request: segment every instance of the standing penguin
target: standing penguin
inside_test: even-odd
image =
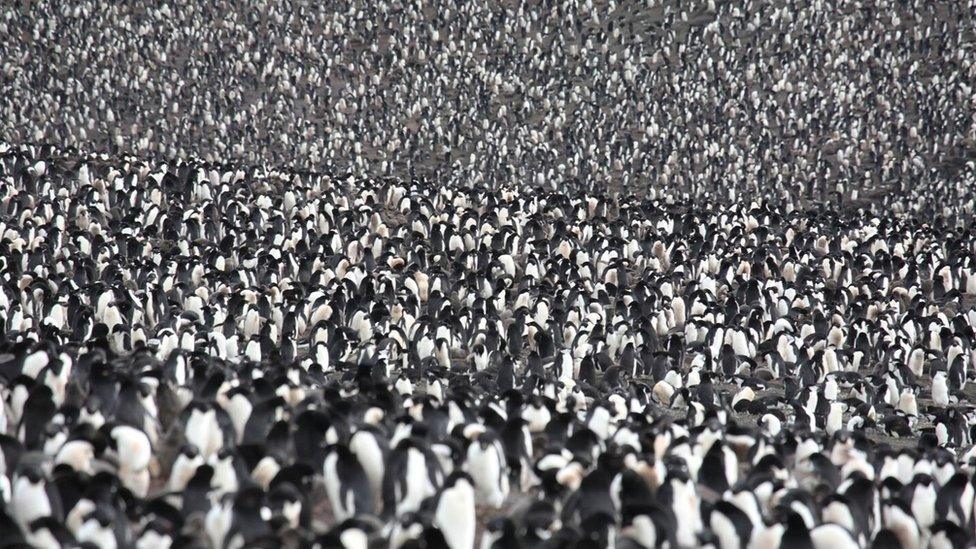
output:
[[[368,477],[360,463],[348,447],[343,444],[334,444],[327,447],[324,463],[324,480],[326,489],[336,520],[340,522],[349,518],[374,514],[373,491]]]
[[[349,450],[355,455],[368,479],[374,502],[378,504],[382,499],[382,490],[384,471],[389,450],[389,441],[379,427],[371,425],[364,425],[356,430],[349,439]]]
[[[243,489],[233,496],[230,519],[226,535],[223,540],[223,546],[227,548],[240,548],[252,546],[271,534],[270,526],[262,514],[265,502],[263,493],[259,488],[249,487]]]
[[[81,526],[75,534],[79,543],[90,543],[100,548],[110,549],[114,549],[119,546],[119,542],[113,530],[113,523],[114,515],[101,508],[96,508],[93,512],[88,515]]]
[[[418,510],[425,499],[435,494],[444,479],[439,460],[424,441],[414,437],[408,437],[399,441],[390,454],[384,474],[383,487],[383,516],[398,516]]]
[[[475,493],[474,482],[468,474],[460,471],[455,471],[445,480],[444,484],[436,498],[437,502],[434,511],[434,523],[443,533],[446,541],[451,549],[463,549],[474,547],[477,522],[475,503]]]
[[[110,445],[117,455],[119,462],[119,478],[123,486],[139,497],[145,497],[149,491],[150,477],[149,466],[153,457],[151,444],[147,435],[139,429],[126,425],[111,426],[107,424],[103,429],[107,429],[109,433]]]
[[[32,465],[24,467],[14,475],[10,504],[13,518],[24,531],[37,519],[50,516],[59,518],[63,516],[60,499],[57,491],[49,488],[42,470]]]
[[[747,547],[751,542],[753,529],[753,525],[747,514],[735,505],[727,501],[719,501],[712,507],[709,517],[709,527],[716,537],[720,549],[734,549]]]
[[[475,482],[478,504],[487,505],[497,509],[501,507],[508,495],[510,482],[504,453],[500,440],[492,433],[486,432],[479,435],[477,439],[469,444],[466,455],[465,468]]]
[[[945,371],[937,371],[932,378],[931,395],[934,406],[941,408],[945,408],[950,404],[951,400],[948,381],[948,377]]]

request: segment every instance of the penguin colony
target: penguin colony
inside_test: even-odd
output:
[[[727,548],[971,547],[976,536],[976,113],[973,2],[598,3],[369,3],[365,5],[162,1],[153,5],[35,2],[0,13],[0,333],[0,547],[447,547],[706,547]]]
[[[718,194],[733,201],[750,193],[796,194],[819,201],[942,175],[930,173],[973,156],[976,67],[975,0],[793,0],[725,2],[689,0],[452,1],[286,2],[219,0],[164,0],[152,3],[41,0],[11,3],[0,15],[0,127],[9,142],[53,142],[75,148],[282,166],[366,176],[422,177],[435,183],[533,185],[559,191],[572,178],[601,191],[610,186],[636,191],[652,186],[693,196]]]

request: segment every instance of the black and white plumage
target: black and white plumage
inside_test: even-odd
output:
[[[370,515],[375,512],[374,501],[374,494],[367,475],[359,461],[349,448],[341,444],[336,444],[327,448],[324,463],[324,480],[333,512],[339,522],[365,514]]]
[[[0,400],[0,529],[12,544],[110,547],[304,545],[327,547],[701,546],[740,547],[969,546],[973,538],[973,377],[976,370],[976,265],[972,2],[889,1],[854,6],[817,2],[591,2],[299,5],[289,2],[104,5],[32,1],[0,17]]]

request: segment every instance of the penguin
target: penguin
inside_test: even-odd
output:
[[[277,475],[272,488],[268,492],[268,508],[271,513],[270,523],[276,532],[281,532],[291,530],[296,531],[309,528],[311,521],[311,514],[308,502],[295,485],[289,480],[279,480]]]
[[[718,501],[711,510],[709,516],[709,527],[716,537],[720,547],[740,547],[747,546],[752,538],[753,525],[748,515],[732,503],[725,501]]]
[[[323,473],[327,493],[337,520],[341,522],[349,518],[372,515],[375,511],[373,497],[374,493],[366,473],[356,457],[348,447],[342,444],[335,444],[327,447]]]
[[[354,454],[368,480],[374,506],[378,506],[382,499],[383,481],[387,457],[389,452],[388,440],[383,432],[378,428],[365,425],[351,434],[348,445],[349,450]]]
[[[50,489],[42,470],[34,466],[26,466],[14,473],[10,497],[11,517],[16,522],[22,531],[27,531],[36,520],[48,517],[59,519],[64,515],[58,491]]]
[[[116,537],[112,527],[114,517],[110,514],[102,509],[96,508],[93,512],[89,514],[75,534],[76,539],[80,543],[90,543],[100,547],[114,548],[118,546],[119,541]]]
[[[474,480],[466,473],[459,471],[454,471],[445,480],[436,496],[436,505],[434,511],[434,523],[443,533],[448,546],[453,549],[465,547],[474,547],[477,524],[476,507],[476,490]]]
[[[967,389],[976,366],[975,163],[972,159],[971,3],[880,2],[834,13],[824,2],[679,4],[649,0],[621,8],[618,2],[546,2],[499,7],[476,1],[428,8],[380,1],[331,12],[276,3],[256,14],[235,5],[158,3],[133,14],[127,5],[28,3],[0,18],[4,100],[0,102],[0,386],[0,525],[9,542],[43,546],[347,546],[517,547],[596,546],[967,546],[973,519],[973,413]]]
[[[258,542],[271,533],[270,526],[262,515],[262,509],[264,509],[264,495],[258,488],[243,488],[240,492],[233,495],[229,513],[230,515],[223,541],[229,547],[239,547]]]
[[[424,499],[435,495],[443,480],[443,474],[440,463],[423,441],[415,438],[404,438],[391,450],[383,478],[383,516],[401,516],[405,513],[417,511]]]
[[[197,471],[196,470],[206,462],[196,446],[192,444],[187,444],[182,447],[172,465],[167,484],[167,489],[174,492],[180,492],[184,490]]]
[[[218,420],[218,412],[216,407],[212,407],[202,402],[196,402],[189,405],[184,408],[181,415],[185,418],[183,424],[184,437],[188,443],[194,445],[199,451],[204,460],[208,459],[225,446],[224,431]]]
[[[935,373],[932,379],[931,394],[933,405],[940,408],[944,408],[949,405],[952,400],[950,394],[948,383],[948,376],[943,370]]]
[[[109,424],[102,428],[108,430],[109,445],[118,457],[119,465],[119,479],[122,485],[138,497],[145,497],[148,493],[151,476],[149,469],[153,451],[149,438],[143,431],[128,425],[121,425],[113,426]]]
[[[492,520],[487,524],[481,539],[479,547],[483,549],[500,549],[503,547],[518,547],[522,546],[518,535],[517,528],[513,520],[503,515]]]
[[[501,442],[494,433],[484,432],[468,445],[465,460],[466,469],[475,483],[478,504],[489,506],[496,509],[501,507],[508,496],[510,484],[507,461]]]

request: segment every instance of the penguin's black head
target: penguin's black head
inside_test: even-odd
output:
[[[87,515],[86,521],[94,520],[103,528],[109,527],[113,521],[113,513],[103,505],[99,505],[96,509]]]
[[[235,510],[259,511],[265,501],[264,492],[258,487],[253,486],[242,488],[234,497],[234,506]]]
[[[787,505],[779,505],[771,512],[771,517],[775,523],[781,524],[790,529],[796,529],[802,531],[808,529],[805,521],[801,515]]]
[[[282,467],[272,480],[269,487],[273,490],[280,484],[286,484],[292,487],[294,493],[301,497],[302,490],[309,490],[310,481],[314,474],[312,467],[304,463],[293,463]]]
[[[112,434],[112,430],[117,426],[114,422],[105,422],[98,430],[95,436],[104,444],[103,449],[109,449],[118,452],[118,442]]]
[[[45,476],[43,470],[34,465],[25,465],[19,472],[19,476],[26,478],[31,484],[37,484],[45,481]]]
[[[542,530],[548,530],[555,522],[558,517],[556,510],[552,503],[546,500],[535,501],[526,511],[524,518],[526,525],[530,528]]]
[[[494,435],[490,433],[486,432],[478,435],[477,441],[480,446],[482,450],[486,450],[491,447],[494,443],[496,439]]]

